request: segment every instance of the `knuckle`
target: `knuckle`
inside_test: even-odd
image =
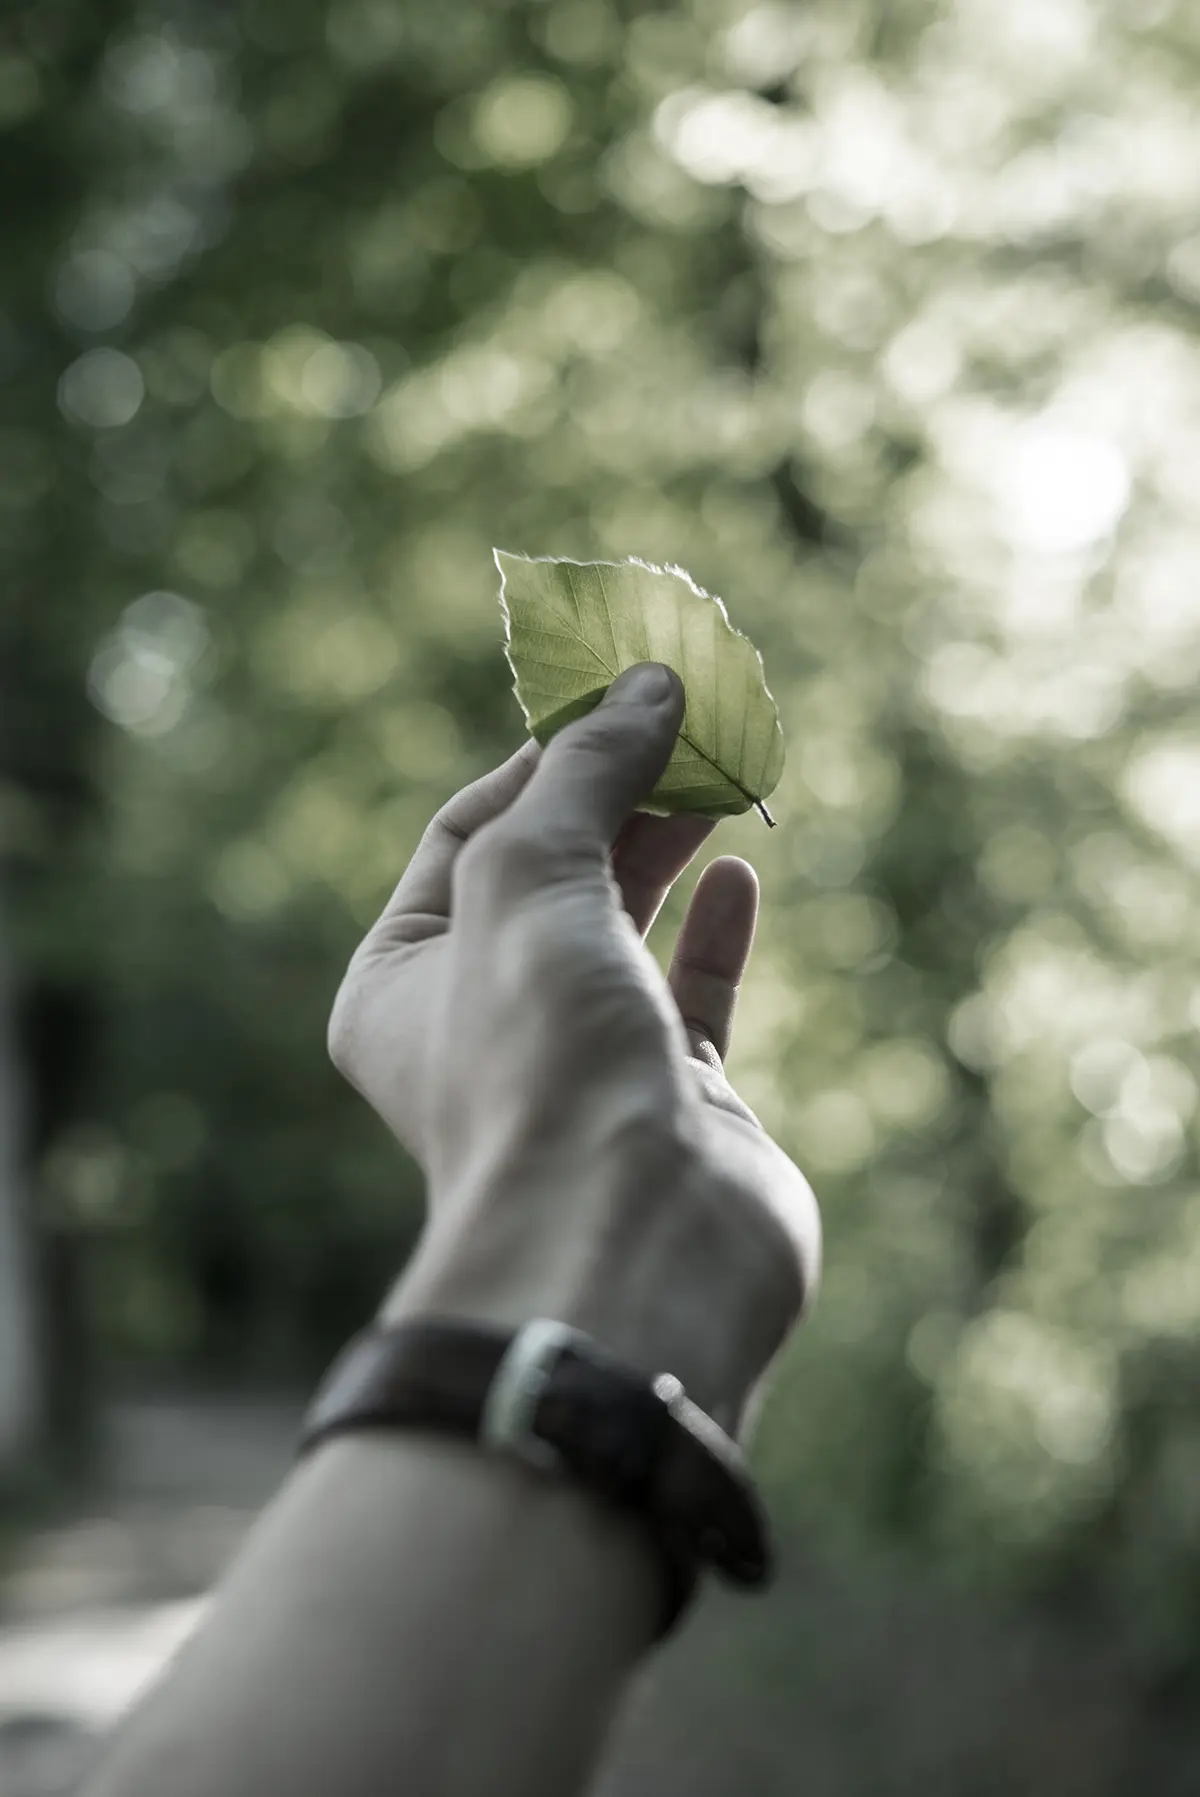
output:
[[[552,868],[554,857],[545,834],[529,827],[509,825],[496,831],[491,848],[491,864],[496,877],[523,884],[540,884]]]
[[[471,837],[456,860],[453,881],[455,896],[489,899],[505,896],[522,881],[535,882],[538,876],[539,849],[537,840],[528,833],[515,831],[509,823],[487,825]]]
[[[471,836],[458,853],[453,863],[452,884],[455,893],[461,888],[474,886],[484,875],[492,853],[491,828],[485,827]]]
[[[562,754],[583,757],[606,757],[629,737],[628,721],[614,709],[605,709],[594,712],[574,726],[573,730],[562,733]]]
[[[455,892],[479,891],[506,898],[551,883],[577,868],[579,855],[590,847],[581,839],[577,841],[527,824],[502,820],[484,827],[469,840],[455,862]]]
[[[564,769],[571,769],[574,777],[601,778],[628,756],[632,745],[641,739],[631,734],[630,719],[616,712],[596,712],[564,732],[550,745],[546,756],[555,758]]]

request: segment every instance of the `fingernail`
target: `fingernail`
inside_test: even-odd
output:
[[[644,705],[656,705],[665,703],[673,696],[674,678],[670,670],[662,664],[646,663],[625,670],[612,685],[606,698],[614,702]]]

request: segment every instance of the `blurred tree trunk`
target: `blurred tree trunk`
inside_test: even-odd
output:
[[[36,105],[5,130],[4,143],[23,176],[6,196],[5,262],[0,277],[0,360],[5,426],[0,438],[0,755],[0,873],[8,912],[0,912],[0,1472],[23,1436],[37,1445],[41,1471],[78,1472],[86,1465],[91,1404],[90,1349],[81,1294],[82,1238],[68,1214],[47,1215],[34,1198],[37,1171],[73,1129],[94,1116],[103,936],[94,902],[104,814],[98,716],[87,696],[87,672],[94,649],[137,576],[109,571],[102,534],[90,519],[72,523],[71,484],[88,477],[90,438],[67,421],[56,400],[60,377],[88,341],[47,299],[48,272],[60,268],[107,167],[96,145],[91,101],[106,48],[136,15],[128,0],[46,9],[26,0],[3,9],[14,42],[28,46],[31,65],[55,63],[55,106]]]
[[[24,1097],[12,1022],[3,921],[0,917],[0,1476],[16,1465],[32,1441],[39,1410],[40,1388],[32,1265],[23,1188]]]

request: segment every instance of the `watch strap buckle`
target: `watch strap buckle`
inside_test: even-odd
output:
[[[579,1332],[552,1318],[534,1318],[516,1331],[489,1385],[483,1401],[479,1430],[479,1442],[496,1450],[512,1453],[542,1471],[560,1471],[564,1460],[558,1449],[535,1433],[534,1423],[538,1406],[561,1355],[581,1338]]]

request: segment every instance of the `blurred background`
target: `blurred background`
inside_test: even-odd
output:
[[[324,1021],[343,966],[439,802],[519,743],[489,550],[681,562],[760,644],[791,748],[770,831],[753,815],[722,825],[712,850],[745,853],[761,872],[765,907],[731,1069],[742,1093],[813,1178],[827,1221],[821,1305],[782,1366],[754,1453],[784,1540],[785,1577],[767,1603],[711,1597],[643,1681],[601,1784],[605,1797],[1116,1797],[1200,1786],[1200,1200],[1196,1113],[1200,1016],[1200,14],[1184,0],[683,0],[669,8],[623,0],[237,0],[213,9],[178,0],[15,0],[0,27],[0,122],[7,169],[0,321],[0,1789],[6,1797],[63,1797],[135,1685],[168,1651],[286,1461],[298,1405],[322,1363],[367,1314],[420,1227],[421,1181],[325,1061]]]

